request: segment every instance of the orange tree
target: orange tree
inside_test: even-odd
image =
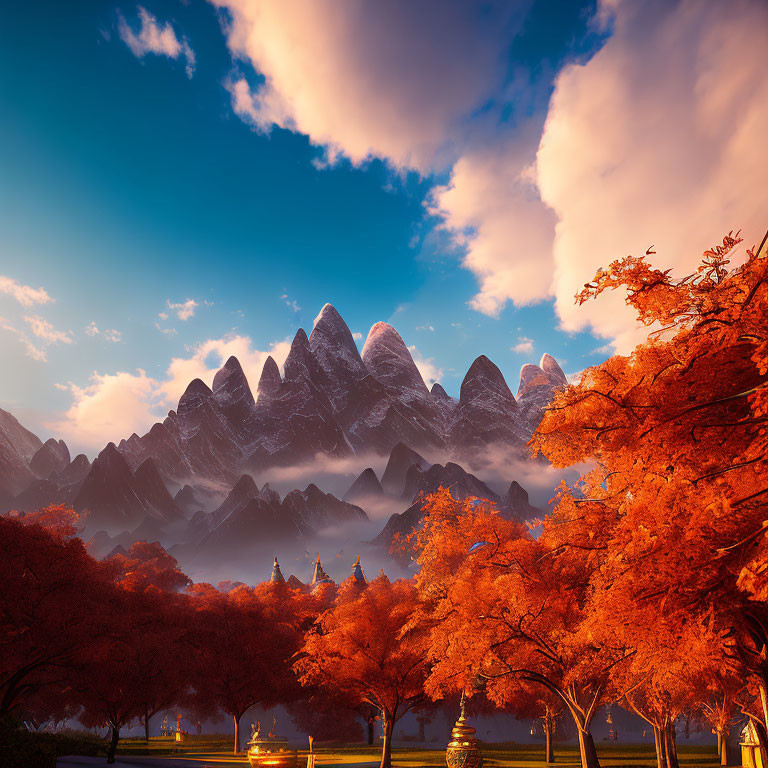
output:
[[[413,582],[405,580],[390,581],[383,574],[367,584],[359,584],[350,578],[342,584],[331,608],[321,614],[314,629],[307,634],[295,666],[302,684],[337,691],[348,698],[350,706],[367,704],[381,711],[384,729],[381,768],[390,768],[392,734],[396,722],[412,708],[424,701],[427,646],[425,634],[417,627],[405,630],[418,603],[418,596]]]
[[[590,460],[594,468],[575,489],[562,489],[554,516],[563,548],[597,543],[593,597],[606,621],[622,622],[626,633],[653,655],[649,627],[692,639],[692,654],[712,653],[710,665],[723,675],[735,666],[761,700],[761,745],[765,761],[765,730],[768,725],[768,578],[767,512],[768,470],[768,258],[750,249],[743,264],[730,269],[730,255],[740,240],[729,234],[720,245],[706,252],[696,273],[678,279],[649,265],[646,257],[624,259],[599,272],[576,299],[581,303],[609,289],[624,289],[641,322],[653,329],[648,339],[628,356],[616,356],[584,373],[579,383],[560,391],[534,435],[533,446],[559,468]],[[675,693],[656,679],[652,699]]]
[[[570,714],[577,729],[583,768],[599,765],[589,726],[600,704],[610,700],[611,670],[626,659],[627,649],[606,639],[600,643],[587,629],[590,578],[595,560],[588,556],[595,543],[562,547],[547,520],[540,538],[534,539],[523,525],[502,519],[490,503],[474,499],[455,501],[445,488],[426,499],[424,526],[415,534],[420,570],[416,578],[423,605],[414,622],[429,627],[431,672],[426,689],[434,697],[459,689],[471,694],[478,679],[485,681],[486,693],[497,705],[514,708],[523,705],[530,685],[541,687],[542,698],[555,697]]]

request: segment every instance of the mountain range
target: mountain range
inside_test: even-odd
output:
[[[267,358],[254,395],[239,361],[231,356],[216,374],[210,388],[199,378],[189,383],[176,408],[141,436],[135,434],[107,445],[91,463],[83,453],[72,459],[65,441],[50,439],[43,443],[8,413],[0,410],[0,509],[30,510],[51,503],[67,503],[87,515],[88,534],[99,533],[100,547],[140,537],[170,537],[188,551],[205,552],[242,544],[255,538],[309,540],[325,528],[351,525],[368,519],[364,507],[380,498],[403,503],[404,512],[393,515],[374,542],[380,545],[413,527],[420,517],[419,497],[443,484],[459,497],[484,496],[496,502],[503,513],[522,518],[536,515],[523,489],[513,482],[506,494],[500,496],[462,466],[473,468],[485,452],[500,448],[512,456],[527,457],[526,446],[556,388],[566,385],[565,374],[552,356],[544,354],[539,365],[524,365],[515,397],[497,366],[482,354],[474,360],[462,381],[458,400],[449,396],[438,382],[428,389],[403,339],[391,325],[381,322],[374,324],[360,353],[344,320],[330,304],[324,305],[309,336],[301,329],[297,332],[281,372],[274,358]],[[340,499],[312,484],[281,497],[266,484],[260,490],[254,480],[278,469],[311,463],[319,454],[334,459],[374,456],[389,457],[381,479],[368,467]]]

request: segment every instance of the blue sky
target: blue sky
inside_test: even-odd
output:
[[[520,366],[550,352],[572,373],[603,359],[634,327],[612,323],[613,311],[578,317],[563,308],[574,291],[563,275],[576,263],[575,285],[588,280],[597,265],[572,258],[580,240],[564,243],[556,225],[568,232],[579,202],[568,199],[546,168],[572,162],[567,148],[554,158],[541,155],[547,126],[579,124],[578,82],[607,52],[625,62],[633,89],[637,28],[663,24],[687,41],[686,15],[652,2],[640,20],[635,3],[551,3],[410,3],[313,4],[311,25],[301,8],[265,11],[259,0],[79,2],[5,2],[0,11],[0,351],[5,373],[0,384],[0,403],[45,438],[54,433],[90,451],[169,408],[185,375],[216,366],[225,351],[248,349],[251,385],[266,351],[281,352],[299,326],[308,330],[324,302],[334,303],[362,343],[374,321],[391,321],[430,372],[455,396],[465,371],[480,352],[495,360],[515,391]],[[668,225],[661,210],[642,215],[643,227],[601,244],[597,264],[658,241],[651,236]],[[600,164],[575,169],[573,184],[602,176]],[[592,223],[577,221],[584,232],[599,230],[601,209]],[[744,3],[745,24],[760,9]],[[725,230],[747,222],[725,222]]]

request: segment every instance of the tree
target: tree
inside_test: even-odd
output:
[[[146,666],[144,662],[146,656],[145,641],[163,630],[158,616],[150,618],[146,607],[140,604],[144,597],[118,588],[113,588],[108,603],[108,627],[100,635],[89,656],[69,671],[68,686],[83,709],[78,719],[87,727],[100,727],[105,724],[109,727],[111,735],[107,756],[107,763],[113,763],[122,728],[144,715],[145,698],[144,694]]]
[[[145,739],[149,741],[150,721],[153,716],[179,701],[188,684],[188,669],[191,649],[185,619],[189,609],[189,598],[178,591],[190,585],[190,580],[178,567],[177,561],[158,543],[136,542],[123,554],[113,555],[109,560],[114,569],[120,588],[129,592],[142,595],[143,599],[135,602],[132,624],[146,629],[137,640],[137,646],[142,652],[132,660],[142,681],[140,696],[143,700],[142,718],[145,730]]]
[[[239,586],[224,594],[208,584],[195,584],[189,589],[192,596],[189,633],[194,650],[194,664],[190,665],[190,680],[193,692],[192,701],[198,711],[222,710],[234,719],[234,754],[240,750],[239,725],[241,718],[250,707],[258,704],[269,707],[290,701],[297,694],[297,685],[289,662],[298,645],[298,633],[290,618],[292,613],[290,589],[287,593],[272,591],[276,600],[284,599],[282,619],[276,605],[269,606],[264,595],[259,596],[251,587]]]
[[[0,595],[0,717],[20,708],[33,699],[40,705],[46,698],[41,695],[48,686],[59,687],[67,669],[89,655],[104,631],[105,597],[113,589],[110,569],[89,556],[82,541],[75,537],[77,516],[71,509],[59,504],[29,515],[0,516],[0,581],[3,585]]]
[[[381,768],[391,768],[391,746],[393,730],[397,721],[424,698],[423,686],[426,673],[427,642],[425,634],[417,627],[407,627],[419,599],[413,582],[402,580],[391,582],[383,574],[366,585],[360,585],[351,578],[342,584],[332,607],[320,615],[315,629],[307,634],[295,667],[302,684],[336,690],[348,697],[350,704],[367,704],[381,711],[384,729]]]
[[[604,616],[615,616],[627,605],[627,615],[642,616],[657,631],[661,619],[672,633],[706,632],[707,647],[720,646],[711,658],[715,669],[733,664],[754,686],[764,704],[760,734],[764,756],[768,710],[768,614],[766,610],[768,563],[766,532],[768,413],[768,258],[748,249],[744,263],[729,271],[727,264],[740,239],[729,234],[720,245],[706,252],[698,271],[680,279],[650,266],[645,257],[623,259],[600,271],[576,298],[581,303],[609,289],[624,289],[641,322],[653,328],[648,340],[626,357],[616,356],[584,373],[579,383],[561,391],[544,416],[532,444],[558,468],[589,460],[595,467],[575,489],[562,489],[555,517],[566,546],[595,545]],[[656,680],[644,700],[659,700],[659,690],[673,691]]]
[[[456,689],[472,693],[477,677],[487,681],[487,695],[500,706],[513,706],[521,683],[538,685],[562,702],[577,726],[582,765],[586,768],[599,765],[589,726],[599,706],[607,700],[611,670],[627,656],[624,647],[597,642],[585,628],[592,563],[581,549],[560,546],[548,520],[543,523],[544,531],[536,541],[521,524],[503,519],[489,502],[454,500],[445,488],[425,499],[425,524],[416,534],[420,570],[416,580],[426,612],[418,620],[430,625],[432,671],[427,682],[427,691],[434,697]]]

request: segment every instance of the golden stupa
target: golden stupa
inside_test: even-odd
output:
[[[475,737],[476,730],[467,723],[465,708],[465,696],[462,692],[460,715],[452,730],[451,738],[446,751],[446,765],[450,768],[482,768],[482,756],[478,748],[478,741]]]

